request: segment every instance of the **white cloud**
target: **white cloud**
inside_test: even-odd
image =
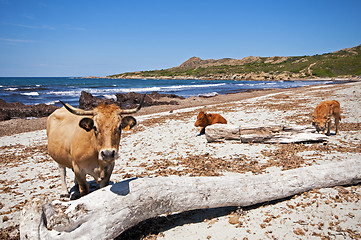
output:
[[[0,41],[11,43],[25,43],[34,42],[33,40],[19,39],[4,38],[0,38]]]
[[[28,25],[24,24],[8,23],[1,23],[4,25],[19,27],[23,28],[34,29],[41,29],[54,30],[57,28],[50,26],[46,25],[42,24],[44,25]]]
[[[16,24],[11,24],[11,25],[19,27],[27,28],[32,29],[42,29],[55,30],[55,28],[47,25],[42,25],[38,26],[36,25],[32,25]]]

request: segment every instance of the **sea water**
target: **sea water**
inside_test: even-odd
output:
[[[327,84],[334,83],[334,81],[319,81],[315,80],[299,81],[247,81],[225,80],[173,80],[151,79],[118,79],[96,78],[49,77],[0,77],[0,98],[8,102],[19,102],[30,105],[42,103],[60,106],[59,100],[69,103],[74,106],[78,106],[79,97],[82,91],[90,92],[95,97],[116,99],[115,93],[126,93],[130,92],[145,93],[155,92],[169,94],[174,94],[185,97],[196,96],[210,96],[250,90],[276,88],[291,88],[319,84]]]

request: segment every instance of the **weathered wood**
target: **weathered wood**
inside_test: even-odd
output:
[[[225,124],[212,124],[214,125],[207,126],[205,130],[205,133],[207,141],[210,142],[228,140],[241,140],[240,129],[241,128],[237,125]]]
[[[130,179],[98,190],[77,200],[69,202],[62,202],[58,201],[50,202],[45,199],[39,200],[34,200],[26,205],[23,210],[20,221],[20,229],[21,239],[112,239],[127,229],[146,219],[169,213],[185,211],[197,209],[230,206],[247,206],[259,203],[283,198],[316,188],[332,187],[338,185],[353,184],[361,181],[361,160],[354,160],[328,164],[312,166],[274,173],[241,177],[166,177]]]
[[[237,140],[243,143],[284,143],[315,142],[319,142],[326,141],[327,137],[326,135],[316,133],[315,129],[311,127],[303,127],[305,126],[297,127],[273,126],[242,126],[227,124],[215,124],[207,127],[205,132],[206,138],[208,142],[212,142],[230,140]]]

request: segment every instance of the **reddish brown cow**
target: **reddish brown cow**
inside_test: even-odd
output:
[[[322,102],[316,107],[312,116],[312,123],[315,127],[317,131],[318,132],[322,131],[324,135],[325,134],[326,126],[327,124],[327,131],[326,135],[330,135],[331,116],[332,118],[334,116],[336,129],[335,134],[339,134],[339,123],[341,119],[340,104],[338,101],[334,100],[327,100]]]
[[[195,127],[203,127],[198,135],[199,136],[203,134],[205,134],[205,128],[210,125],[218,123],[225,124],[227,124],[227,120],[219,114],[206,114],[206,113],[202,111],[198,114],[197,119],[197,120],[195,124]]]

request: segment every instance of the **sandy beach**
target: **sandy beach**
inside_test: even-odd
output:
[[[146,107],[135,115],[139,124],[131,131],[123,133],[120,146],[121,156],[116,163],[111,180],[114,183],[133,177],[151,177],[177,175],[182,176],[211,176],[270,173],[307,166],[361,158],[361,81],[342,84],[313,86],[291,89],[277,89],[229,94],[208,98],[192,97],[179,101],[179,105]],[[245,208],[233,207],[199,210],[162,216],[141,223],[123,233],[116,239],[320,239],[361,239],[361,184],[349,186],[337,186],[330,188],[316,189],[289,198]],[[1,194],[0,207],[1,239],[19,239],[19,217],[22,207],[34,198],[45,196],[51,199],[59,199],[60,189],[60,180],[56,164],[47,153],[47,142],[45,128],[46,118],[29,120],[15,119],[0,123],[0,188]],[[340,135],[330,135],[326,143],[298,144],[269,144],[255,143],[249,144],[229,141],[222,143],[207,143],[205,136],[196,136],[199,131],[194,125],[198,112],[202,110],[211,113],[218,113],[225,117],[229,123],[243,126],[264,125],[311,126],[310,116],[315,108],[321,101],[334,99],[340,101],[342,116]],[[67,180],[68,186],[73,187],[73,173],[68,170]],[[94,186],[94,180],[89,176],[88,181]],[[330,133],[334,133],[334,124]]]

